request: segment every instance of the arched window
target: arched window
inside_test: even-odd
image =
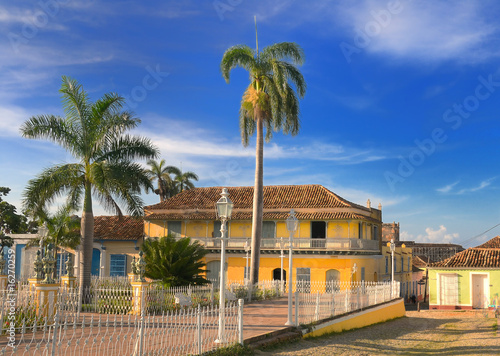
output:
[[[340,282],[340,271],[339,271],[335,269],[331,269],[326,271],[326,292],[328,293],[332,293],[337,290],[338,290],[338,284],[336,283]]]

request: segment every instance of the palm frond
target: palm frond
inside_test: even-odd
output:
[[[59,116],[49,115],[40,115],[32,117],[22,124],[20,128],[20,132],[23,137],[33,139],[47,139],[67,149],[73,153],[73,147],[78,140],[78,136],[75,134],[71,124]]]
[[[84,182],[84,167],[79,164],[65,164],[51,167],[44,170],[32,180],[28,181],[28,185],[23,193],[23,205],[25,210],[31,211],[35,211],[40,208],[44,208],[66,192],[77,186],[83,186]]]
[[[120,160],[147,159],[159,157],[159,149],[153,144],[149,138],[126,135],[115,138],[108,143],[107,146],[101,148],[100,155],[95,158],[98,161],[107,160],[114,161]]]
[[[267,62],[273,60],[290,60],[293,64],[298,65],[303,65],[305,60],[305,55],[303,50],[298,44],[291,42],[281,42],[265,47],[260,54],[260,60],[263,62]]]
[[[240,67],[245,69],[250,72],[254,69],[256,64],[255,57],[255,51],[249,47],[245,45],[239,45],[229,48],[224,54],[220,65],[220,69],[225,80],[229,83],[230,77],[230,71],[236,67]]]
[[[62,95],[63,105],[66,116],[72,123],[77,122],[79,123],[82,129],[84,129],[89,115],[89,107],[91,103],[87,93],[83,88],[76,80],[69,77],[63,76],[60,92]]]

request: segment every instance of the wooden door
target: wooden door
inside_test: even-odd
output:
[[[472,304],[473,308],[477,308],[479,309],[486,308],[488,304],[488,299],[486,294],[487,290],[487,275],[483,274],[472,274]]]

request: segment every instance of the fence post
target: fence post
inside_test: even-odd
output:
[[[299,288],[296,288],[295,295],[295,326],[299,327],[299,310],[300,306],[299,293]],[[290,289],[292,287],[290,282]],[[291,290],[288,292],[291,293]]]
[[[215,284],[211,283],[210,292],[210,300],[212,306],[214,302],[214,285]]]
[[[318,321],[319,319],[319,312],[320,296],[319,292],[317,292],[316,301],[315,316],[315,320]]]
[[[332,303],[331,316],[335,316],[335,293],[332,293]]]
[[[198,353],[200,356],[203,352],[202,351],[202,343],[201,324],[201,306],[202,305],[198,304],[197,313],[197,337]]]
[[[143,351],[144,327],[144,315],[143,310],[141,314],[140,325],[140,334],[139,345],[138,356],[142,356]]]
[[[244,299],[238,299],[238,341],[240,345],[243,345],[244,343],[243,332],[243,313]]]
[[[54,317],[54,324],[52,344],[51,356],[54,356],[55,354],[55,350],[57,343],[57,338],[58,320],[59,316],[57,310]]]
[[[347,314],[350,310],[349,305],[349,298],[348,293],[349,295],[349,289],[346,289],[345,294],[345,311]]]

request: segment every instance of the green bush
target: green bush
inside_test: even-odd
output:
[[[254,354],[253,350],[248,347],[247,345],[243,345],[237,344],[232,346],[221,348],[207,353],[204,355],[215,356],[250,356],[254,355]]]

